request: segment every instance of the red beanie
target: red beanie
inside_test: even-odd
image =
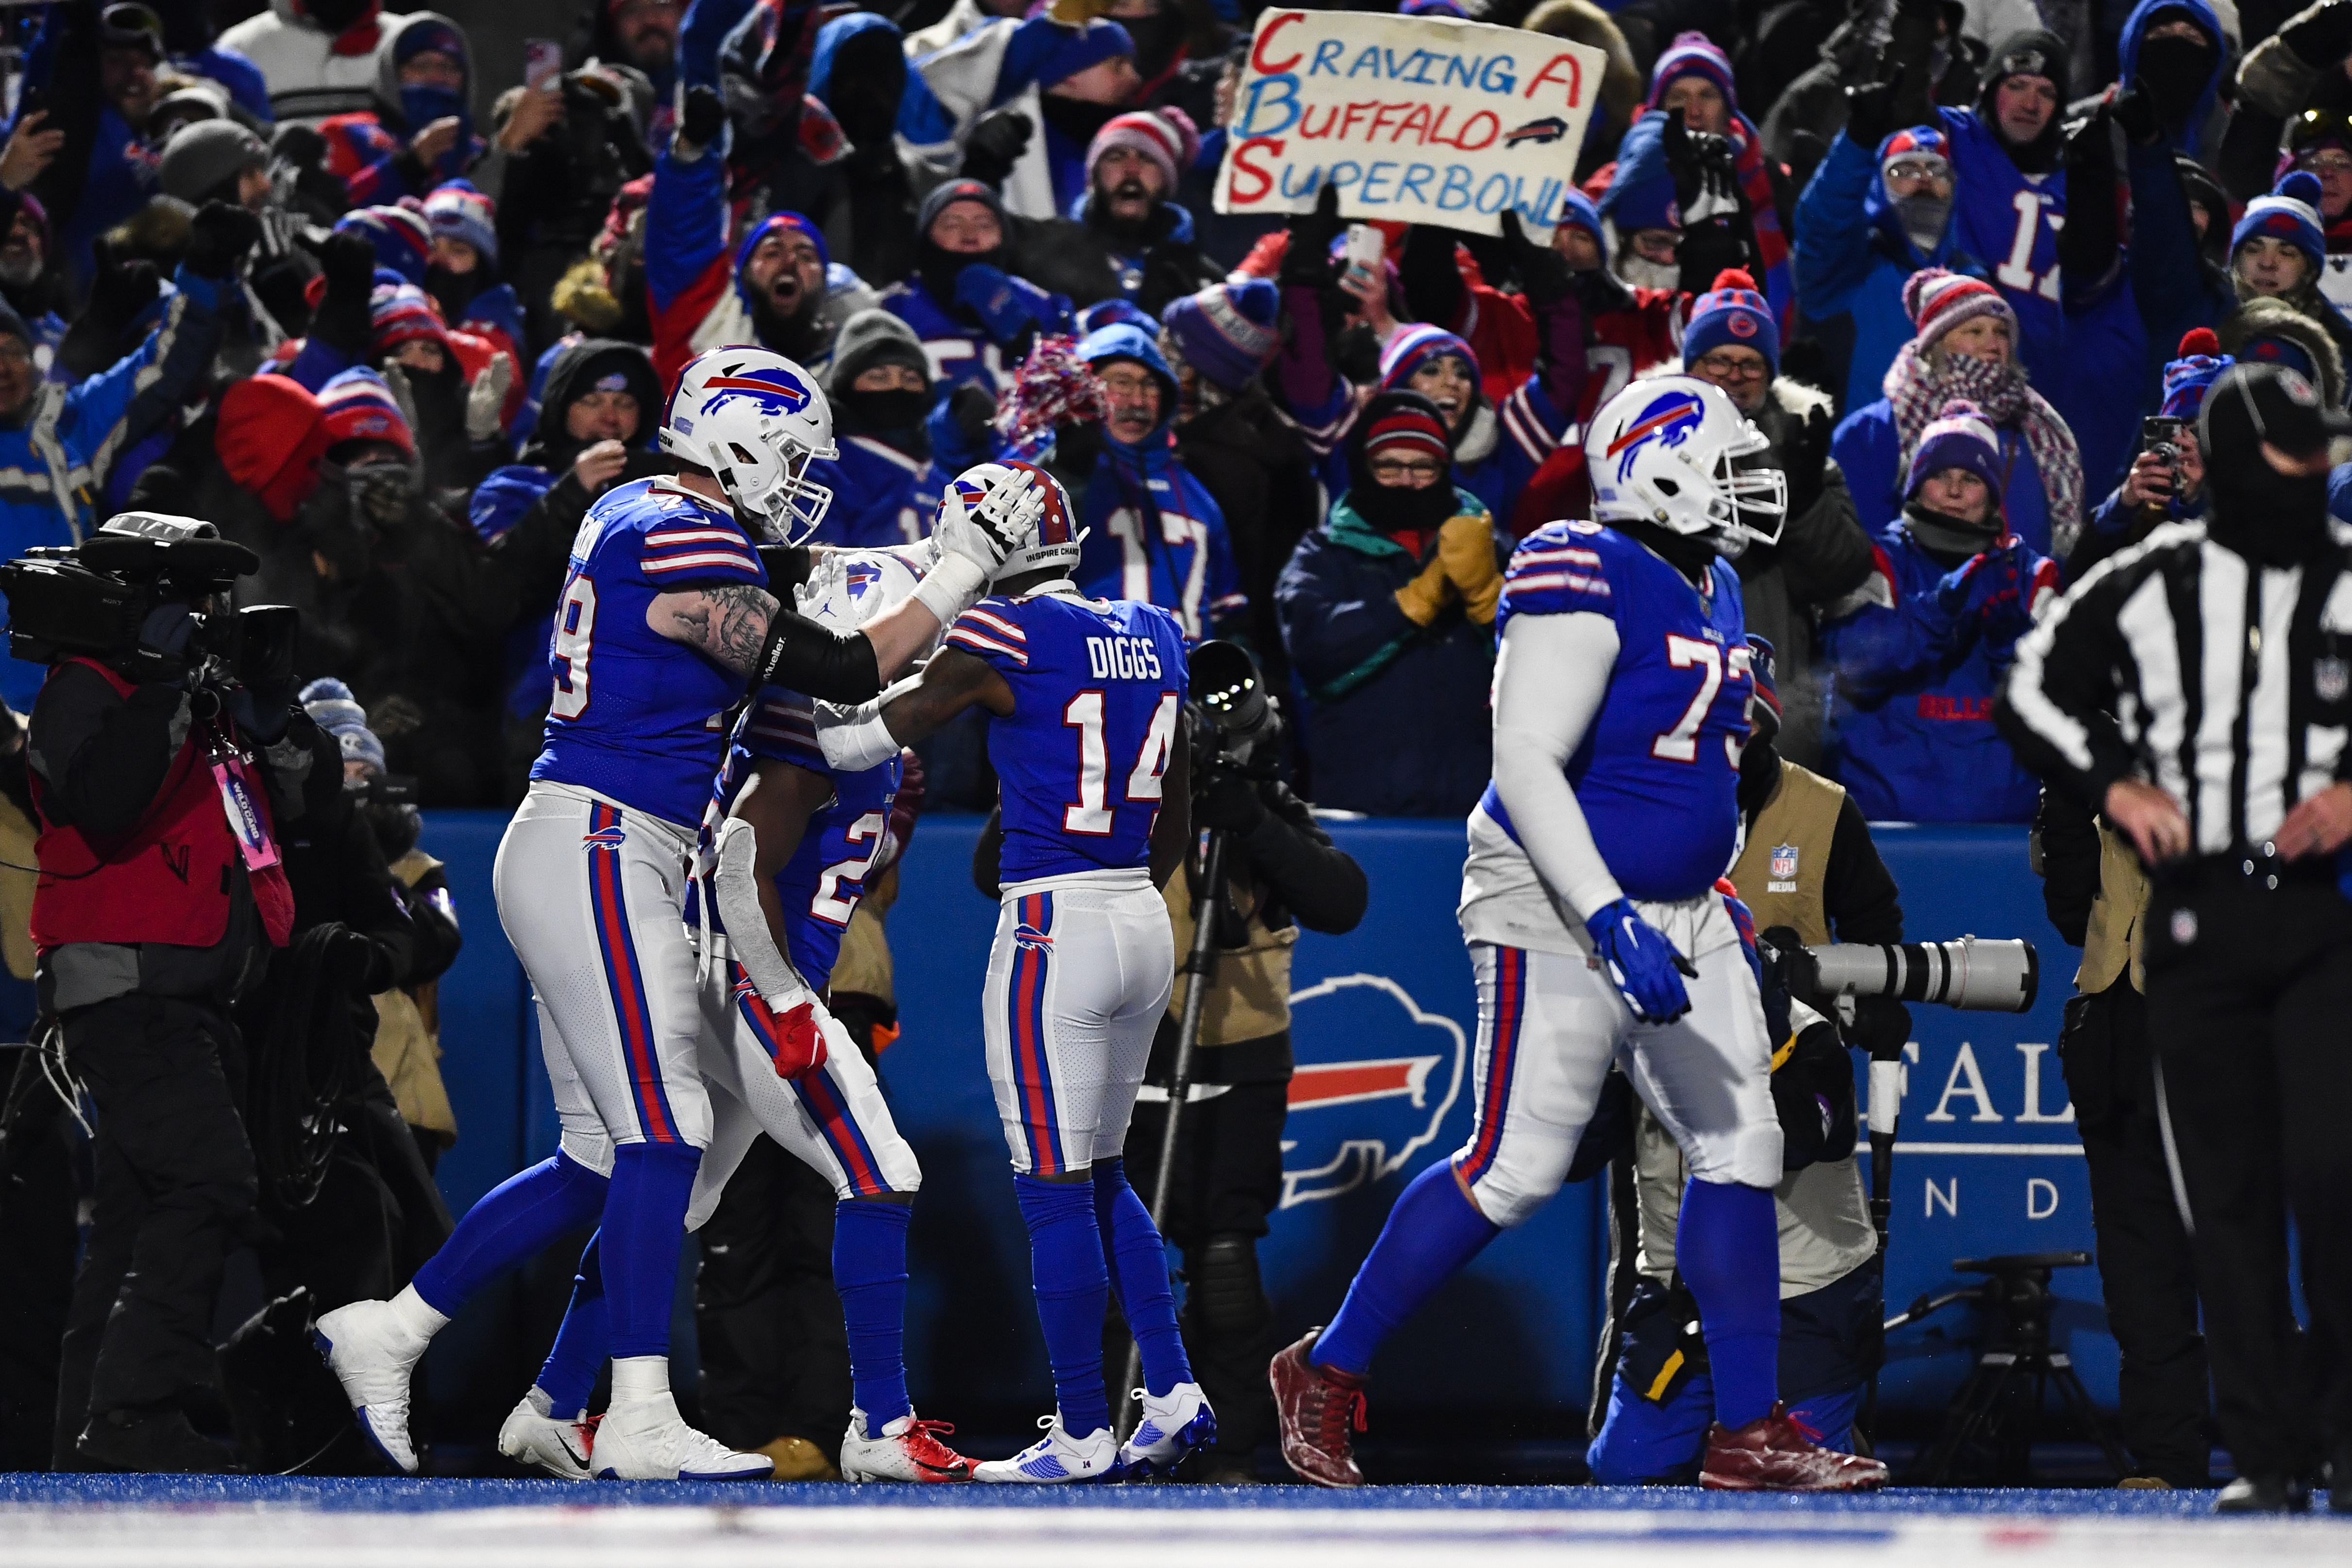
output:
[[[231,480],[261,500],[276,521],[287,523],[320,482],[318,465],[329,442],[320,402],[298,382],[283,375],[264,372],[233,382],[223,394],[215,423],[215,449]]]
[[[1412,447],[1427,451],[1444,465],[1451,461],[1451,450],[1443,423],[1425,410],[1411,407],[1397,407],[1383,413],[1368,431],[1363,446],[1365,459],[1368,464],[1378,452],[1390,447]]]

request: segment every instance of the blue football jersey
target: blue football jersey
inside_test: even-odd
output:
[[[698,822],[724,748],[726,711],[742,696],[746,680],[692,649],[659,636],[647,626],[647,612],[656,595],[690,586],[733,582],[763,588],[767,580],[751,540],[730,512],[666,480],[655,479],[616,486],[592,506],[573,543],[564,592],[558,605],[548,656],[554,688],[541,751],[530,777],[589,788],[624,805],[683,826]]]
[[[2004,151],[1990,124],[1974,110],[1938,110],[1938,120],[1948,140],[1955,173],[1954,205],[1950,219],[1955,247],[1981,262],[2017,317],[2021,337],[2014,352],[2039,382],[2052,380],[2062,371],[2067,324],[2062,302],[2057,236],[2066,213],[2066,183],[2063,169],[2033,177],[2021,172]]]
[[[1149,866],[1150,841],[1187,687],[1185,642],[1174,616],[1158,606],[1125,601],[1087,600],[1065,585],[1016,599],[989,597],[964,613],[947,633],[947,643],[985,659],[1004,677],[1015,698],[1013,716],[990,718],[988,753],[1001,781],[1004,840],[999,879],[1006,884],[1067,873]]]
[[[816,741],[813,702],[798,694],[766,688],[742,727],[736,750],[748,775],[750,759],[778,758],[823,775],[834,783],[835,800],[809,820],[797,850],[772,879],[787,921],[788,957],[810,987],[822,990],[828,984],[850,916],[866,892],[866,880],[887,846],[889,812],[901,780],[903,763],[898,757],[863,772],[843,773],[827,766]]]
[[[1509,563],[1496,620],[1498,639],[1513,615],[1591,612],[1614,621],[1620,645],[1601,707],[1566,771],[1605,864],[1628,896],[1644,901],[1675,902],[1704,894],[1730,864],[1737,837],[1738,759],[1748,736],[1747,707],[1753,686],[1738,580],[1729,564],[1713,562],[1705,592],[1650,550],[1600,523],[1570,521],[1550,523],[1524,539]],[[1481,803],[1486,813],[1517,839],[1492,782]]]

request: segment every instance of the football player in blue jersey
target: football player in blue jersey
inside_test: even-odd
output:
[[[1560,1186],[1613,1061],[1620,1061],[1688,1160],[1677,1260],[1699,1303],[1715,1383],[1716,1414],[1701,1481],[1729,1490],[1853,1490],[1884,1483],[1882,1465],[1815,1448],[1777,1399],[1778,1264],[1773,1186],[1781,1175],[1781,1136],[1769,1084],[1770,1049],[1758,986],[1717,883],[1732,861],[1738,823],[1736,786],[1752,685],[1737,575],[1723,558],[1778,539],[1787,493],[1766,439],[1715,385],[1672,374],[1633,383],[1601,410],[1585,438],[1598,521],[1553,522],[1529,535],[1512,558],[1498,606],[1493,781],[1471,818],[1460,917],[1480,996],[1474,1123],[1468,1144],[1409,1184],[1329,1328],[1312,1330],[1271,1364],[1285,1458],[1306,1479],[1331,1487],[1361,1486],[1349,1429],[1362,1423],[1365,1375],[1381,1338],[1504,1228],[1524,1222]]]
[[[975,1480],[1050,1482],[1163,1473],[1214,1437],[1214,1416],[1192,1375],[1180,1334],[1161,1237],[1123,1172],[1124,1139],[1156,1028],[1172,990],[1174,948],[1160,892],[1190,842],[1187,745],[1180,716],[1187,689],[1185,638],[1171,612],[1147,603],[1085,599],[1071,581],[1081,538],[1063,487],[1037,466],[983,463],[957,476],[942,498],[941,526],[961,511],[1013,543],[991,595],[958,619],[919,680],[819,728],[825,757],[836,768],[871,767],[975,706],[988,716],[988,755],[1002,781],[1001,913],[982,1003],[987,1061],[1031,1242],[1034,1286],[1055,1380],[1057,1410],[1041,1440],[1014,1457],[976,1466]],[[1101,1334],[1112,1276],[1144,1361],[1143,1418],[1125,1445],[1113,1438],[1102,1367]]]
[[[917,1419],[907,1395],[903,1347],[907,1228],[920,1167],[894,1124],[873,1069],[821,1000],[870,868],[887,862],[890,808],[903,775],[899,756],[854,773],[830,768],[819,749],[812,700],[772,685],[744,711],[712,791],[685,915],[702,953],[703,1077],[712,1098],[712,1136],[696,1177],[686,1228],[697,1231],[716,1209],[728,1179],[762,1133],[831,1182],[838,1198],[832,1269],[845,1314],[855,1404],[839,1457],[844,1479],[930,1482],[968,1479],[971,1464],[939,1440],[946,1426]],[[539,1379],[501,1427],[500,1451],[564,1479],[588,1479],[596,1439],[585,1408],[610,1341],[599,1243],[584,1253],[571,1304]],[[917,570],[893,553],[828,551],[799,595],[805,612],[827,626],[855,628],[903,603],[917,588]],[[803,1011],[816,1021],[814,1034],[790,1025]]]
[[[577,537],[550,645],[553,702],[531,787],[501,843],[494,877],[501,920],[534,987],[544,1055],[562,1129],[560,1153],[488,1194],[396,1299],[352,1303],[320,1319],[317,1337],[370,1438],[404,1472],[417,1468],[406,1422],[411,1375],[431,1337],[482,1283],[560,1238],[599,1222],[613,1358],[613,1398],[595,1445],[595,1473],[622,1479],[732,1478],[769,1474],[765,1458],[734,1453],[683,1423],[667,1385],[668,1326],[684,1217],[712,1120],[699,1066],[697,958],[683,928],[684,871],[728,735],[726,714],[750,690],[773,685],[838,701],[866,698],[975,601],[1004,553],[998,539],[961,516],[940,534],[940,559],[908,601],[856,631],[839,632],[778,606],[754,541],[797,541],[820,522],[830,494],[806,479],[809,463],[834,453],[829,410],[813,377],[766,350],[728,348],[703,354],[687,367],[666,411],[660,444],[679,463],[677,475],[619,486],[597,499]],[[822,1028],[805,1007],[777,1021],[793,1050],[813,1057]]]

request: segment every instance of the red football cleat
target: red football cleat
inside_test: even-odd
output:
[[[1353,1489],[1367,1484],[1352,1456],[1352,1432],[1366,1429],[1366,1405],[1362,1377],[1312,1363],[1307,1357],[1321,1332],[1320,1324],[1274,1357],[1268,1370],[1278,1419],[1282,1457],[1294,1471],[1307,1481],[1328,1488]]]
[[[1711,1424],[1700,1481],[1705,1489],[1751,1491],[1873,1491],[1885,1485],[1889,1476],[1885,1465],[1874,1458],[1837,1452],[1817,1446],[1817,1435],[1787,1413],[1786,1406],[1776,1403],[1769,1414],[1733,1430]]]

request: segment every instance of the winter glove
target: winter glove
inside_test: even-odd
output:
[[[1697,977],[1697,968],[1675,950],[1668,939],[1643,918],[1630,901],[1622,897],[1594,913],[1585,923],[1597,952],[1638,1021],[1664,1025],[1683,1016],[1691,1008],[1683,977]]]
[[[247,252],[259,241],[262,232],[261,219],[251,212],[225,201],[208,201],[193,220],[191,242],[183,260],[191,272],[209,279],[223,280],[236,274]]]
[[[148,261],[118,261],[110,245],[102,238],[93,244],[94,267],[89,298],[81,314],[76,318],[58,348],[57,356],[76,381],[98,374],[121,359],[130,325],[157,299],[162,281],[156,267]]]
[[[494,355],[482,371],[478,374],[468,391],[464,425],[469,441],[478,444],[490,441],[501,434],[503,409],[513,382],[513,366],[508,356],[502,352]]]
[[[1679,256],[1681,277],[1689,292],[1705,291],[1722,269],[1750,267],[1755,252],[1749,208],[1737,177],[1735,151],[1725,137],[1685,131],[1679,116],[1671,116],[1663,140],[1675,183],[1683,222]]]
[[[319,247],[325,280],[325,290],[313,317],[311,334],[357,364],[366,361],[373,341],[371,301],[375,259],[374,248],[365,237],[354,232],[331,234]]]
[[[1999,567],[2000,588],[1987,598],[1984,613],[1983,634],[1999,663],[2007,663],[2016,641],[2032,630],[2033,551],[2021,539],[2012,539],[2004,547],[1990,553],[1990,559]]]
[[[1788,486],[1786,518],[1792,522],[1805,515],[1819,499],[1824,487],[1832,431],[1829,410],[1825,407],[1815,408],[1786,439],[1777,455]]]
[[[1425,627],[1431,624],[1444,607],[1458,592],[1447,576],[1443,555],[1432,557],[1414,578],[1395,591],[1395,600],[1400,609],[1415,625]]]
[[[1013,277],[996,267],[973,263],[963,267],[958,275],[955,290],[956,302],[968,308],[1000,345],[1010,345],[1030,330],[1050,309],[1050,297],[1028,283]]]
[[[1440,528],[1436,559],[1448,580],[1459,591],[1467,615],[1480,625],[1493,624],[1502,586],[1502,574],[1496,562],[1492,526],[1488,516],[1482,514],[1452,517]]]
[[[1026,114],[1008,106],[987,113],[976,121],[965,142],[961,174],[993,186],[1001,186],[1026,150],[1034,134],[1034,127]]]
[[[1245,834],[1255,830],[1268,814],[1254,782],[1228,767],[1211,767],[1203,786],[1196,792],[1192,805],[1192,821],[1196,826]]]
[[[1136,298],[1137,307],[1156,319],[1172,300],[1190,295],[1218,279],[1221,271],[1208,264],[1198,248],[1191,245],[1170,242],[1152,246],[1146,255]]]
[[[2138,78],[2135,78],[2128,87],[2113,100],[2112,110],[2116,123],[2121,128],[2129,142],[2139,147],[2154,147],[2164,135],[2164,126],[2155,99]]]
[[[368,936],[337,922],[328,922],[320,928],[328,933],[322,960],[327,975],[356,997],[373,996],[392,987],[392,967],[390,958],[380,945]]]
[[[2352,55],[2352,0],[2328,0],[2299,13],[2280,28],[2278,37],[2302,62],[2315,71],[2326,71]]]
[[[1883,82],[1866,82],[1847,87],[1844,91],[1847,112],[1845,134],[1857,146],[1873,152],[1894,129],[1894,109],[1905,75],[1905,68],[1898,66],[1890,79]]]
[[[148,612],[139,629],[138,643],[141,647],[174,664],[182,663],[197,625],[187,605],[177,603],[164,603],[156,606]]]
[[[699,152],[716,143],[723,134],[727,120],[725,103],[718,90],[705,85],[696,85],[688,89],[677,124],[677,138]]]
[[[1907,1009],[1896,998],[1883,997],[1863,997],[1854,998],[1854,1021],[1843,1030],[1848,1043],[1879,1060],[1889,1060],[1898,1056],[1911,1037],[1912,1019]]]
[[[1502,215],[1502,237],[1522,292],[1532,306],[1539,309],[1559,304],[1571,297],[1575,290],[1575,277],[1565,257],[1549,245],[1538,245],[1526,235],[1517,211],[1506,210]]]
[[[1334,276],[1329,256],[1330,247],[1343,227],[1338,214],[1339,196],[1336,187],[1327,183],[1319,190],[1314,209],[1309,214],[1290,215],[1286,223],[1287,244],[1279,270],[1278,282],[1283,287],[1302,287],[1322,289],[1332,286]]]
[[[995,453],[992,427],[997,401],[978,383],[966,383],[942,401],[935,403],[925,423],[931,444],[934,461],[943,472],[953,473],[992,459]]]
[[[786,1080],[800,1079],[823,1068],[827,1059],[827,1047],[814,999],[803,999],[780,1013],[769,1012],[767,1034],[773,1050],[772,1058],[777,1076]],[[769,1011],[764,998],[759,1002],[760,1011]]]

